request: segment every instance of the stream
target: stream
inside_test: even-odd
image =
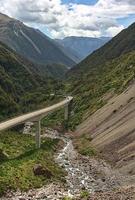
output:
[[[34,189],[29,191],[25,193],[17,192],[8,197],[4,198],[1,199],[3,200],[38,200],[59,200],[66,196],[71,197],[79,197],[81,192],[85,190],[86,191],[93,194],[96,192],[108,191],[120,186],[121,179],[122,177],[111,169],[110,165],[100,159],[90,158],[81,155],[76,152],[72,143],[72,140],[63,136],[59,136],[58,132],[56,131],[49,130],[42,136],[44,137],[59,138],[63,140],[65,145],[64,145],[63,149],[56,153],[55,157],[55,161],[63,168],[64,168],[67,173],[66,177],[66,183],[62,185],[63,184],[56,183],[52,183],[48,185],[38,189]]]

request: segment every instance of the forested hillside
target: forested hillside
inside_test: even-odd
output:
[[[96,51],[88,57],[78,65],[71,69],[67,75],[68,77],[68,90],[74,97],[74,104],[75,102],[74,109],[75,113],[72,122],[73,125],[77,125],[85,118],[96,111],[99,108],[103,106],[106,102],[103,97],[107,92],[118,93],[123,91],[134,78],[135,68],[135,28],[135,24],[132,24],[130,27],[124,30],[105,45]]]
[[[58,81],[53,80],[55,79],[48,77],[50,76],[46,73],[42,73],[42,76],[41,73],[40,68],[36,65],[25,59],[19,56],[13,51],[6,46],[1,43],[0,44],[0,109],[1,111],[0,115],[0,119],[4,119],[6,117],[10,117],[11,115],[15,115],[16,113],[25,112],[34,109],[39,106],[44,102],[44,104],[51,92],[55,92],[60,89],[63,85]]]

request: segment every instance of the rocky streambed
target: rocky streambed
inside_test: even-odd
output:
[[[74,148],[72,143],[72,139],[60,136],[59,136],[58,132],[50,130],[48,130],[48,132],[42,136],[44,137],[59,138],[63,140],[65,145],[63,149],[58,152],[55,156],[55,160],[60,166],[64,168],[67,173],[66,178],[66,182],[65,184],[53,183],[43,187],[39,189],[34,189],[29,191],[29,192],[24,193],[17,191],[19,192],[13,193],[8,193],[6,197],[1,198],[1,200],[38,200],[36,199],[43,200],[57,200],[62,199],[66,196],[71,197],[79,197],[81,192],[83,191],[87,191],[89,193],[93,195],[97,192],[106,192],[114,189],[119,187],[122,183],[124,181],[123,176],[122,176],[117,172],[112,170],[109,164],[102,160],[97,158],[89,158],[78,154]]]
[[[65,147],[58,155],[56,159],[60,166],[64,167],[67,172],[66,180],[67,182],[68,196],[79,196],[81,192],[81,191],[85,190],[89,193],[94,193],[98,191],[107,191],[109,190],[120,186],[120,179],[122,178],[118,174],[114,173],[110,166],[106,164],[103,160],[91,158],[91,159],[88,158],[80,155],[76,152],[70,139],[65,139],[66,146]],[[118,180],[118,176],[119,176],[119,182]]]

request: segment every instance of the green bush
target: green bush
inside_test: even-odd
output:
[[[63,200],[73,200],[73,198],[69,197],[64,197]]]
[[[89,192],[87,190],[83,190],[81,193],[80,197],[86,200],[87,200],[89,196]]]
[[[2,159],[0,159],[0,195],[1,195],[9,189],[11,190],[15,190],[19,189],[23,191],[33,188],[41,187],[44,185],[53,181],[58,181],[62,182],[65,181],[63,177],[65,176],[65,172],[55,163],[54,158],[54,154],[56,150],[57,148],[58,150],[59,140],[57,139],[53,140],[53,139],[46,138],[42,139],[41,149],[36,149],[35,146],[35,138],[31,136],[27,135],[25,135],[15,132],[8,131],[0,134],[0,149],[2,150],[2,154],[0,156],[2,156]],[[45,175],[37,176],[34,174],[33,169],[37,164],[42,166],[44,169],[48,169],[48,171],[52,174],[51,178]],[[7,155],[7,157],[4,156]]]
[[[97,155],[96,150],[91,147],[86,147],[85,149],[85,147],[81,149],[80,148],[79,153],[86,156],[96,156]]]

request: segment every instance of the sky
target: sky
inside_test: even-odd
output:
[[[0,0],[0,12],[6,14],[23,22],[27,25],[37,28],[52,38],[62,38],[70,36],[96,37],[107,36],[112,37],[119,33],[122,30],[127,27],[135,21],[135,0]]]

